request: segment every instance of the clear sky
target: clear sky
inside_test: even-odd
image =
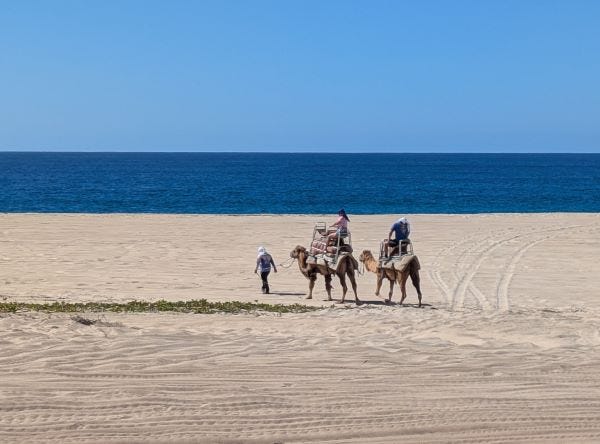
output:
[[[600,152],[600,0],[349,1],[257,1],[210,1],[6,0],[0,7],[0,150],[127,151],[176,151],[519,152]]]

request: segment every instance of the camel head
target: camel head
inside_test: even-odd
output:
[[[306,252],[306,250],[303,246],[297,245],[290,253],[290,257],[296,259],[298,259],[300,254]]]
[[[363,250],[359,257],[359,261],[363,262],[364,263],[365,261],[373,259],[374,261],[374,258],[370,250]]]
[[[359,257],[359,259],[365,266],[365,267],[368,271],[377,273],[378,271],[378,262],[373,256],[370,250],[363,250]]]

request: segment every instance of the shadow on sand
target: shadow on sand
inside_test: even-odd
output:
[[[421,304],[421,307],[419,307],[417,303],[404,303],[401,305],[398,303],[393,301],[389,303],[387,303],[382,300],[361,300],[361,305],[386,306],[392,306],[401,308],[427,308],[435,310],[437,308],[430,304],[424,303]],[[354,300],[346,300],[344,305],[355,305]],[[341,300],[336,299],[328,302],[333,302],[339,305]]]

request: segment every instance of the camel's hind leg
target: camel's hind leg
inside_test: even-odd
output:
[[[345,298],[348,288],[346,282],[344,273],[338,273],[337,275],[340,281],[341,286],[343,291],[342,296],[340,303],[344,303],[345,302]]]
[[[394,286],[395,281],[394,279],[390,279],[390,284],[388,298],[385,302],[388,303],[390,303],[392,299]]]
[[[410,275],[413,285],[417,291],[419,304],[418,305],[420,308],[422,305],[422,295],[420,287],[420,277],[418,269],[416,266],[412,266],[410,270]]]
[[[402,297],[401,295],[400,305],[402,305],[407,295],[406,288],[406,282],[408,278],[409,274],[408,272],[405,272],[400,274],[400,285],[401,291]]]
[[[354,273],[353,271],[349,271],[348,274],[352,287],[355,297],[355,303],[358,305],[362,304],[357,295],[357,285]]]

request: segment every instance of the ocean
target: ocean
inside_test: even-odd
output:
[[[350,214],[469,213],[516,212],[600,212],[600,154],[419,154],[219,153],[58,153],[0,152],[0,212],[120,213],[281,214],[335,214],[341,206]]]

